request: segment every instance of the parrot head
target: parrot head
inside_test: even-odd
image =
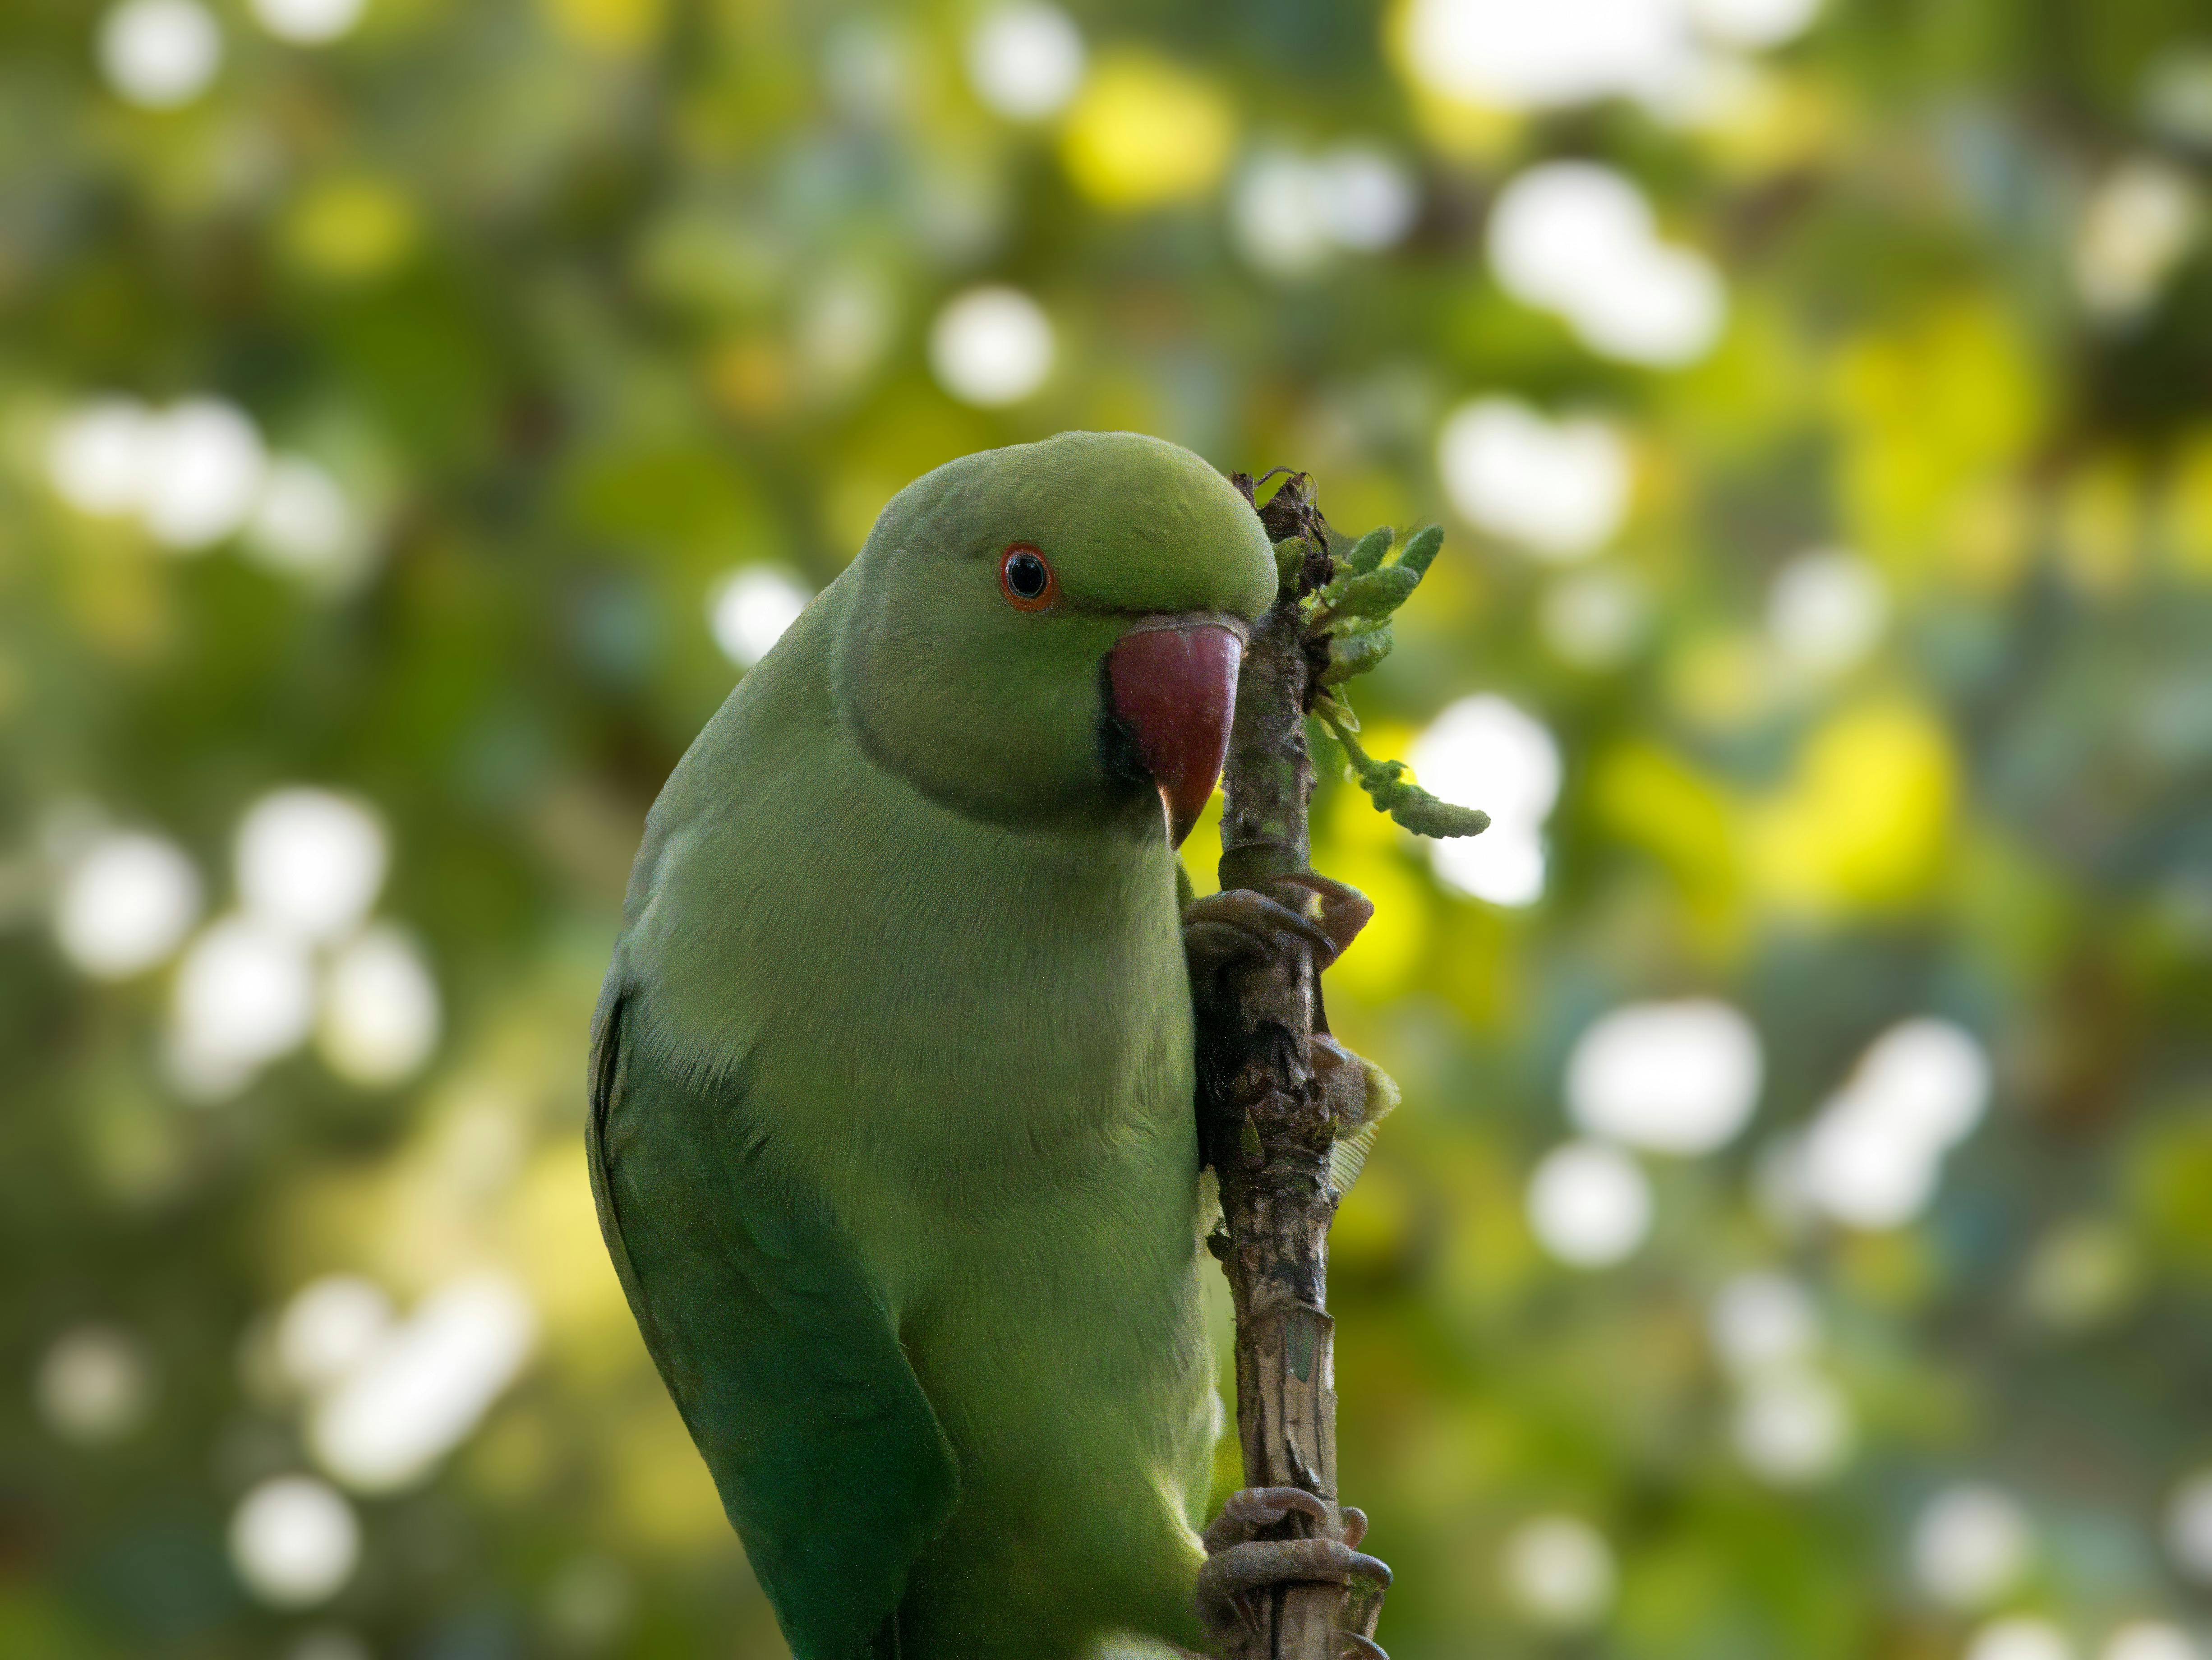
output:
[[[1178,845],[1202,810],[1223,765],[1244,639],[1277,592],[1271,544],[1250,504],[1200,457],[1162,440],[1128,433],[1066,433],[1040,442],[968,455],[924,475],[892,499],[838,586],[852,586],[834,646],[833,678],[841,714],[873,757],[935,800],[971,817],[1008,825],[1054,826],[1107,820],[1164,828]]]

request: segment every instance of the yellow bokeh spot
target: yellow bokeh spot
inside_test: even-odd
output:
[[[706,364],[706,380],[716,405],[743,420],[763,421],[781,415],[793,401],[793,374],[787,356],[776,341],[760,335],[744,335],[727,340],[713,350]]]
[[[1671,656],[1665,671],[1669,700],[1687,720],[1705,727],[1724,730],[1747,722],[1764,711],[1770,690],[1770,660],[1758,636],[1745,630],[1706,633],[1692,638]]]
[[[1151,54],[1130,52],[1109,57],[1099,64],[1070,112],[1060,139],[1061,159],[1073,184],[1089,198],[1109,208],[1134,210],[1203,197],[1218,183],[1229,164],[1235,137],[1235,119],[1226,96],[1211,80]]]
[[[1201,896],[1218,891],[1219,830],[1224,802],[1221,791],[1217,787],[1193,830],[1177,851],[1192,884],[1194,895]]]
[[[1375,906],[1375,913],[1353,945],[1327,972],[1325,987],[1341,989],[1367,1003],[1380,1003],[1402,990],[1423,959],[1430,938],[1429,897],[1395,856],[1366,852],[1337,856],[1327,873],[1361,891]]]
[[[1649,742],[1631,742],[1603,754],[1593,767],[1590,787],[1591,807],[1609,834],[1654,854],[1690,893],[1706,896],[1724,895],[1733,885],[1737,866],[1738,839],[1728,799],[1721,787],[1668,751]]]
[[[1838,150],[1850,136],[1845,106],[1826,83],[1799,74],[1747,69],[1735,90],[1725,94],[1710,117],[1698,123],[1698,135],[1714,160],[1741,176],[1763,176],[1805,167]]]
[[[1382,524],[1395,526],[1401,538],[1428,520],[1420,516],[1420,506],[1407,489],[1402,479],[1376,465],[1346,461],[1340,473],[1333,472],[1328,482],[1329,518],[1333,525],[1347,527],[1352,535],[1361,535]]]
[[[1440,152],[1462,161],[1474,163],[1496,162],[1509,155],[1519,140],[1527,124],[1521,113],[1498,106],[1462,99],[1417,82],[1412,88],[1411,109],[1421,134]]]
[[[1925,711],[1907,703],[1887,703],[1846,710],[1814,732],[1802,751],[1796,777],[1780,794],[1752,808],[1746,823],[1747,873],[1760,895],[1779,909],[1815,914],[1894,907],[1922,896],[1938,875],[1952,824],[1957,787],[1955,760],[1944,728]]]
[[[2179,572],[2200,581],[2212,579],[2212,429],[2200,430],[2183,447],[2173,465],[2164,502],[2164,532],[2172,565]]]
[[[2020,459],[2037,434],[2044,400],[2042,383],[2014,325],[1991,306],[1960,303],[1941,309],[1898,331],[1859,337],[1840,352],[1832,387],[1844,437],[1839,492],[1852,537],[1860,546],[1898,569],[1924,557],[1948,527],[1960,494],[1985,487],[1990,477]]]
[[[730,1540],[729,1526],[709,1473],[674,1405],[655,1379],[651,1381],[611,1420],[608,1464],[613,1488],[611,1496],[614,1523],[642,1548],[685,1552],[720,1546]]]
[[[640,1360],[640,1346],[623,1291],[602,1242],[590,1189],[581,1138],[568,1138],[539,1152],[526,1168],[506,1203],[503,1256],[519,1269],[543,1318],[549,1341],[570,1358],[594,1370],[620,1370]]]
[[[2058,544],[2062,567],[2075,586],[2092,594],[2110,594],[2129,587],[2136,572],[2142,526],[2142,495],[2136,468],[2126,457],[2106,454],[2075,469],[2060,490],[2057,517]]]
[[[1936,1267],[1924,1233],[1919,1229],[1904,1229],[1848,1231],[1839,1239],[1834,1258],[1840,1281],[1871,1306],[1894,1311],[1917,1307],[1936,1283]]]
[[[1400,832],[1394,821],[1375,807],[1371,796],[1356,783],[1346,781],[1338,786],[1329,795],[1326,811],[1316,822],[1326,833],[1326,847],[1315,856],[1334,858],[1337,849],[1370,852],[1395,846]],[[1334,748],[1325,741],[1316,746],[1316,762],[1321,762]]]
[[[1388,1158],[1370,1158],[1346,1196],[1330,1228],[1328,1244],[1331,1260],[1355,1268],[1377,1269],[1403,1254],[1413,1233],[1415,1219],[1414,1195],[1395,1166]]]
[[[1951,570],[1969,586],[1987,592],[2008,592],[2027,568],[2034,520],[2025,491],[2012,479],[1992,479],[1961,496],[1954,504],[1942,534]]]
[[[665,0],[541,0],[542,7],[557,33],[577,45],[607,55],[630,56],[641,53],[659,40],[665,19]]]
[[[562,1447],[556,1429],[542,1407],[534,1402],[506,1404],[465,1445],[460,1461],[467,1483],[473,1490],[510,1504],[526,1503],[545,1493],[558,1465]]]
[[[1334,775],[1333,786],[1313,824],[1317,836],[1324,844],[1316,860],[1335,857],[1338,850],[1372,854],[1400,846],[1403,833],[1387,813],[1377,810],[1370,795],[1350,775],[1341,747],[1315,722],[1311,758],[1317,775]],[[1398,722],[1376,722],[1360,734],[1363,745],[1376,757],[1402,757],[1410,751],[1418,735],[1413,728]]]
[[[410,257],[420,236],[419,219],[413,202],[398,186],[374,179],[355,178],[327,181],[310,189],[292,209],[284,227],[284,244],[299,265],[324,277],[357,282],[381,276]]]

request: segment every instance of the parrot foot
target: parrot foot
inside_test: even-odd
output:
[[[1273,952],[1286,934],[1301,940],[1313,949],[1316,968],[1327,968],[1347,948],[1373,914],[1373,904],[1355,888],[1307,870],[1277,879],[1262,890],[1231,889],[1193,901],[1183,914],[1185,943],[1194,973],[1208,976],[1233,961]],[[1307,895],[1318,897],[1321,914],[1317,919],[1305,914]]]
[[[1376,1608],[1392,1577],[1385,1563],[1356,1550],[1369,1525],[1364,1512],[1348,1506],[1340,1508],[1340,1538],[1257,1539],[1254,1535],[1297,1511],[1326,1527],[1330,1525],[1331,1506],[1299,1487],[1247,1488],[1232,1494],[1202,1538],[1209,1556],[1196,1581],[1199,1611],[1210,1639],[1224,1656],[1242,1657],[1251,1651],[1260,1628],[1251,1598],[1285,1584],[1319,1582],[1364,1586],[1366,1605]],[[1388,1660],[1387,1655],[1365,1634],[1344,1632],[1344,1660]]]

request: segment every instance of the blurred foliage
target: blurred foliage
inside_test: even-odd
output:
[[[1156,431],[1231,469],[1305,468],[1337,527],[1449,526],[1447,544],[1358,697],[1369,749],[1412,757],[1440,709],[1492,692],[1542,724],[1565,761],[1532,904],[1476,900],[1339,777],[1316,804],[1316,863],[1376,898],[1377,921],[1330,978],[1335,1029],[1406,1087],[1335,1235],[1343,1485],[1399,1575],[1381,1634],[1397,1656],[1949,1657],[1991,1612],[2046,1617],[2086,1652],[2126,1620],[2203,1615],[2167,1511],[2212,1434],[2212,242],[2197,231],[2130,290],[2125,168],[2203,200],[2212,32],[2188,0],[1838,0],[1702,115],[1618,97],[1515,113],[1439,90],[1407,4],[1078,5],[1089,66],[1064,107],[1025,122],[994,114],[970,85],[971,9],[713,0],[380,0],[327,46],[279,40],[280,1],[210,0],[222,52],[207,87],[159,109],[120,97],[100,67],[114,15],[75,0],[10,0],[0,15],[0,1652],[29,1656],[779,1655],[774,1625],[630,1324],[592,1224],[579,1147],[585,1031],[646,806],[736,673],[708,625],[717,580],[756,562],[825,584],[898,485],[952,455],[1079,426]],[[313,1057],[280,1059],[227,1099],[184,1100],[163,1055],[177,963],[101,982],[72,966],[51,921],[91,824],[173,837],[223,910],[239,816],[271,788],[305,783],[373,803],[392,849],[380,911],[411,928],[440,990],[443,1038],[416,1076],[367,1087]],[[270,1371],[271,1323],[319,1275],[362,1275],[399,1306],[484,1267],[507,1274],[536,1310],[536,1358],[429,1475],[355,1495],[359,1565],[299,1610],[250,1596],[230,1559],[242,1495],[317,1462],[299,1386]],[[1656,1197],[1650,1240],[1611,1267],[1554,1261],[1529,1225],[1530,1172],[1570,1136],[1561,1080],[1583,1032],[1620,1004],[1695,996],[1742,1009],[1765,1056],[1751,1128],[1707,1154],[1632,1154]],[[92,398],[223,398],[341,490],[355,562],[290,569],[276,531],[179,555],[128,515],[83,511],[55,486],[57,433]],[[1675,366],[1619,359],[1500,285],[1483,240],[1500,188],[1553,157],[1597,158],[1639,182],[1668,241],[1704,251],[1726,286],[1718,339]],[[1844,1226],[1778,1198],[1774,1163],[1882,1031],[1919,1016],[1955,1022],[1987,1049],[1995,1093],[1923,1210],[1895,1226]],[[1470,519],[1437,446],[1449,411],[1493,393],[1613,422],[1628,447],[1625,517],[1587,559],[1542,558]],[[1848,1432],[1817,1472],[1746,1457],[1737,1377],[1708,1339],[1717,1293],[1750,1270],[1787,1274],[1818,1316],[1814,1365]],[[1351,139],[1392,156],[1416,210],[1378,245],[1273,255],[1249,166]],[[1042,385],[988,408],[945,392],[932,319],[979,283],[1031,295],[1052,331]],[[1779,647],[1777,579],[1815,547],[1851,549],[1887,619],[1863,650],[1809,671]],[[1931,1496],[1966,1481],[2011,1493],[2030,1536],[2017,1571],[1945,1599],[1912,1542]],[[1553,1550],[1551,1614],[1510,1543],[1547,1515],[1587,1523],[1603,1555]],[[1480,778],[1437,792],[1500,813]]]

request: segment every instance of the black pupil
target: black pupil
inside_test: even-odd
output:
[[[1005,568],[1007,584],[1012,593],[1022,599],[1034,599],[1043,593],[1048,583],[1048,575],[1042,559],[1034,553],[1022,552],[1010,556]]]

